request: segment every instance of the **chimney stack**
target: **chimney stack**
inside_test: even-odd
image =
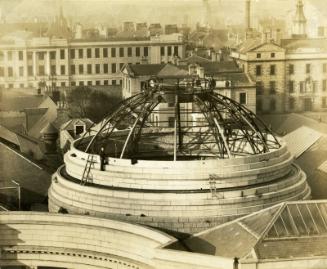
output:
[[[251,13],[250,15],[251,9],[251,5],[250,0],[246,0],[246,5],[245,9],[246,7],[245,20],[246,30],[250,30],[251,28]]]

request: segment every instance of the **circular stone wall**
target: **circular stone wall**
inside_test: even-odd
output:
[[[173,231],[188,233],[194,233],[238,217],[247,214],[283,201],[307,199],[310,197],[310,189],[307,184],[305,174],[298,166],[293,163],[293,158],[287,149],[286,145],[281,142],[281,148],[265,153],[236,158],[224,159],[189,160],[170,161],[138,160],[134,165],[130,159],[107,158],[108,163],[105,167],[105,171],[100,171],[100,159],[98,155],[94,155],[94,162],[90,170],[90,179],[86,184],[81,182],[88,154],[75,148],[73,143],[71,150],[66,153],[64,159],[65,165],[61,166],[53,176],[52,184],[49,190],[49,212],[57,212],[61,208],[66,209],[69,213],[84,214],[115,219],[144,224]]]

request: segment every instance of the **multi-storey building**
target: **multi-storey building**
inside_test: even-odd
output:
[[[65,39],[37,38],[12,42],[0,41],[0,86],[3,88],[14,88],[37,87],[40,82],[44,81],[48,86],[67,87],[81,85],[113,85],[120,84],[121,78],[120,71],[125,64],[129,63],[133,64],[148,63],[159,63],[172,61],[174,57],[178,56],[182,58],[185,56],[185,46],[181,34],[175,34],[171,35],[164,35],[157,37],[128,40],[69,40]]]
[[[306,20],[303,13],[303,5],[301,0],[299,0],[297,6],[297,11],[294,20],[293,33],[292,38],[280,40],[278,44],[271,40],[253,39],[249,39],[239,46],[237,50],[232,52],[232,57],[236,59],[240,67],[251,76],[256,83],[257,103],[257,110],[263,112],[284,112],[307,111],[313,110],[318,111],[327,109],[327,38],[308,38],[305,31],[306,27]]]

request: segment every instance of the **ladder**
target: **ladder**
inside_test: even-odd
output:
[[[224,197],[223,193],[217,192],[216,180],[218,179],[219,181],[219,177],[216,175],[209,175],[209,184],[212,197],[213,198],[220,199]]]
[[[96,163],[96,156],[92,154],[88,154],[87,160],[85,165],[81,180],[81,185],[84,185],[89,182],[92,181],[92,176],[91,169],[94,168],[94,163]],[[91,178],[90,176],[91,174]]]

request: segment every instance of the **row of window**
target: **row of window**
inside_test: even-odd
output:
[[[73,81],[70,84],[70,85],[74,87],[77,86],[82,86],[86,85],[91,86],[96,86],[105,85],[103,86],[110,85],[117,85],[121,84],[121,80],[98,80],[94,81],[77,81],[79,82]],[[52,83],[53,86],[64,87],[68,87],[69,85],[69,83],[67,82],[59,82],[55,83]],[[27,83],[29,84],[27,85],[23,83],[19,83],[19,88],[23,88],[27,87],[32,88],[36,86],[31,83]],[[8,88],[14,88],[15,85],[13,83],[9,83],[8,86]],[[6,88],[4,84],[0,84],[0,89]]]
[[[262,55],[262,53],[257,53],[256,56],[257,59],[261,59]],[[271,52],[270,55],[271,58],[275,58],[275,56],[276,56],[274,52]]]
[[[276,111],[276,100],[274,99],[270,99],[269,102],[269,108],[270,112],[272,112]],[[289,100],[289,110],[294,110],[295,108],[296,103],[296,99],[292,97],[290,97]],[[257,111],[263,111],[263,100],[259,99],[258,98],[256,105]],[[321,97],[321,108],[327,108],[327,97]],[[312,102],[311,100],[309,105],[305,103],[305,99],[303,102],[303,106],[306,106],[307,108],[310,106],[312,109]]]
[[[70,49],[70,59],[85,58],[100,58],[100,51],[102,51],[102,57],[109,57],[109,50],[110,52],[110,56],[114,58],[118,56],[121,57],[139,57],[143,56],[148,57],[149,53],[149,47],[126,47],[128,48],[122,47],[118,48],[112,47],[114,48],[86,48],[86,50],[82,48],[80,49]],[[67,57],[65,49],[59,49],[59,59],[63,60]],[[36,52],[36,56],[38,60],[44,60],[47,52]],[[57,51],[50,51],[49,54],[51,60],[55,60],[57,57]],[[13,58],[13,51],[7,51],[7,60],[12,62]],[[18,51],[18,60],[23,61],[24,59],[24,55],[23,51]],[[27,52],[27,59],[32,61],[33,56],[33,52]],[[4,61],[4,52],[0,50],[0,61]],[[174,53],[178,54],[178,46],[174,46]],[[168,47],[168,52],[171,51],[171,47]]]
[[[257,83],[256,81],[256,94],[258,95],[262,95],[264,91],[264,86],[262,81],[258,81]],[[273,95],[276,94],[277,90],[276,89],[276,81],[269,81],[269,94]]]
[[[300,87],[300,93],[313,92],[317,92],[318,90],[318,81],[300,81],[299,85]],[[288,83],[289,94],[290,93],[294,93],[295,91],[295,82],[290,80]],[[327,80],[325,79],[323,79],[321,85],[321,91],[325,92],[327,89]]]
[[[71,75],[76,75],[78,70],[78,74],[99,74],[103,73],[105,74],[109,74],[109,66],[111,73],[116,73],[124,67],[124,63],[120,63],[118,68],[118,64],[112,63],[111,65],[107,64],[101,64],[103,65],[97,64],[93,65],[91,64],[83,65],[85,64],[75,65],[71,65],[70,68]],[[66,65],[60,65],[60,72],[61,73],[57,74],[57,65],[50,65],[50,73],[53,75],[67,75]],[[35,75],[39,75],[42,76],[46,75],[45,69],[45,65],[39,65]],[[34,76],[33,66],[27,66],[27,76]],[[13,67],[7,67],[7,77],[13,77],[14,75]],[[24,67],[20,66],[18,70],[18,76],[23,78],[24,74]],[[0,67],[0,78],[5,76],[4,70],[5,72],[4,67]],[[102,73],[101,70],[101,65],[102,67]]]
[[[161,56],[165,56],[166,54],[166,49],[164,48],[167,48],[167,56],[178,56],[178,46],[169,46],[165,47],[164,46],[160,47],[160,52]]]
[[[294,64],[289,64],[288,68],[288,72],[290,76],[291,75],[295,74],[295,68]],[[256,65],[256,76],[261,76],[263,73],[262,66],[260,65]],[[277,71],[276,69],[276,65],[270,65],[269,75],[276,75]],[[305,72],[306,74],[310,74],[312,70],[312,65],[310,64],[306,64],[305,67]],[[327,63],[323,63],[322,66],[322,71],[323,73],[327,73]]]
[[[262,67],[261,65],[256,65],[256,76],[261,76],[263,74]],[[276,75],[276,65],[270,65],[270,67],[269,74],[272,75]]]

